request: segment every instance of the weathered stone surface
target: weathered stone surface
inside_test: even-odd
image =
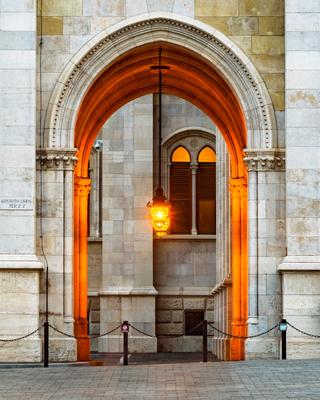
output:
[[[63,18],[61,17],[42,17],[42,31],[43,35],[62,35],[63,33]],[[38,34],[40,34],[40,23],[41,25],[40,17],[38,17]]]
[[[284,35],[284,18],[282,17],[266,16],[264,17],[262,16],[258,18],[259,28],[259,34],[262,35]]]
[[[67,2],[63,0],[57,0],[53,1],[49,0],[42,0],[42,16],[82,16],[82,4],[83,0],[68,0]]]
[[[280,16],[284,14],[284,4],[283,0],[269,0],[267,3],[263,0],[239,0],[239,15],[265,15],[269,16],[273,15],[276,16],[280,15]]]
[[[161,336],[162,335],[178,335],[183,334],[184,330],[183,328],[183,324],[179,323],[158,323],[156,329],[156,334]]]
[[[162,296],[157,298],[157,309],[160,310],[166,310],[183,309],[183,300],[180,298],[170,298],[162,297]]]
[[[214,2],[210,0],[195,0],[195,11],[196,15],[203,16],[221,16],[238,15],[238,0],[215,0]]]

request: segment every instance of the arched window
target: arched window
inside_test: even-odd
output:
[[[171,158],[171,162],[186,162],[190,163],[190,161],[191,161],[189,152],[187,151],[185,147],[181,146],[178,146],[173,152]]]
[[[179,145],[173,152],[171,156],[170,177],[170,198],[173,208],[171,226],[171,233],[176,234],[187,234],[191,232],[191,184],[190,163],[191,159],[189,153],[185,147]]]
[[[198,162],[216,162],[216,156],[215,152],[211,147],[207,146],[206,145],[199,153],[198,158]]]
[[[197,187],[197,232],[200,234],[216,234],[216,154],[212,148],[206,145],[199,153],[198,158]]]

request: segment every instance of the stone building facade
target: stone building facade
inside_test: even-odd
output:
[[[314,334],[319,334],[319,181],[319,108],[320,0],[276,0],[114,0],[1,0],[0,5],[0,175],[0,339],[12,339],[34,331],[43,323],[47,308],[50,324],[79,340],[50,331],[50,356],[52,360],[88,359],[89,351],[121,351],[120,332],[89,341],[87,333],[102,334],[127,320],[150,336],[130,331],[130,351],[199,351],[201,337],[185,335],[187,312],[200,312],[219,329],[237,336],[253,335],[267,330],[284,318],[301,329]],[[207,235],[198,234],[195,228],[186,235],[170,235],[161,240],[154,238],[145,204],[152,198],[157,178],[157,76],[149,71],[156,64],[159,46],[163,48],[163,60],[170,68],[164,76],[162,156],[163,187],[170,198],[170,158],[176,146],[181,145],[192,155],[191,174],[197,175],[196,155],[206,144],[215,150],[216,157],[216,233]],[[276,329],[265,336],[243,340],[215,333],[209,349],[221,359],[277,358],[279,354],[279,335]],[[43,330],[21,341],[0,343],[0,361],[40,361],[43,356]],[[288,357],[318,357],[320,349],[318,342],[289,328],[288,333]],[[46,276],[48,280],[48,304],[46,300]]]

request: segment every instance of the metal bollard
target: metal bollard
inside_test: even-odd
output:
[[[207,362],[207,340],[208,336],[207,329],[207,320],[204,320],[203,323],[203,362]]]
[[[128,365],[128,339],[129,325],[128,321],[123,321],[123,322],[121,325],[121,331],[123,334],[123,365]]]
[[[49,362],[49,323],[47,320],[44,324],[44,364],[44,368],[48,368]]]
[[[286,319],[282,319],[280,323],[279,324],[279,329],[281,332],[281,337],[282,351],[282,355],[281,359],[284,360],[286,360],[286,339],[287,323]]]

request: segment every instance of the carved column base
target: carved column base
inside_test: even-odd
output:
[[[82,318],[77,318],[75,322],[74,328],[75,336],[78,337],[77,342],[77,360],[80,361],[89,361],[90,357],[90,340],[88,336],[88,324],[87,320]]]
[[[232,361],[244,360],[245,358],[245,339],[240,339],[232,338],[230,341],[230,347],[229,360]],[[235,322],[232,326],[232,334],[236,336],[246,336],[247,331],[245,322]]]

